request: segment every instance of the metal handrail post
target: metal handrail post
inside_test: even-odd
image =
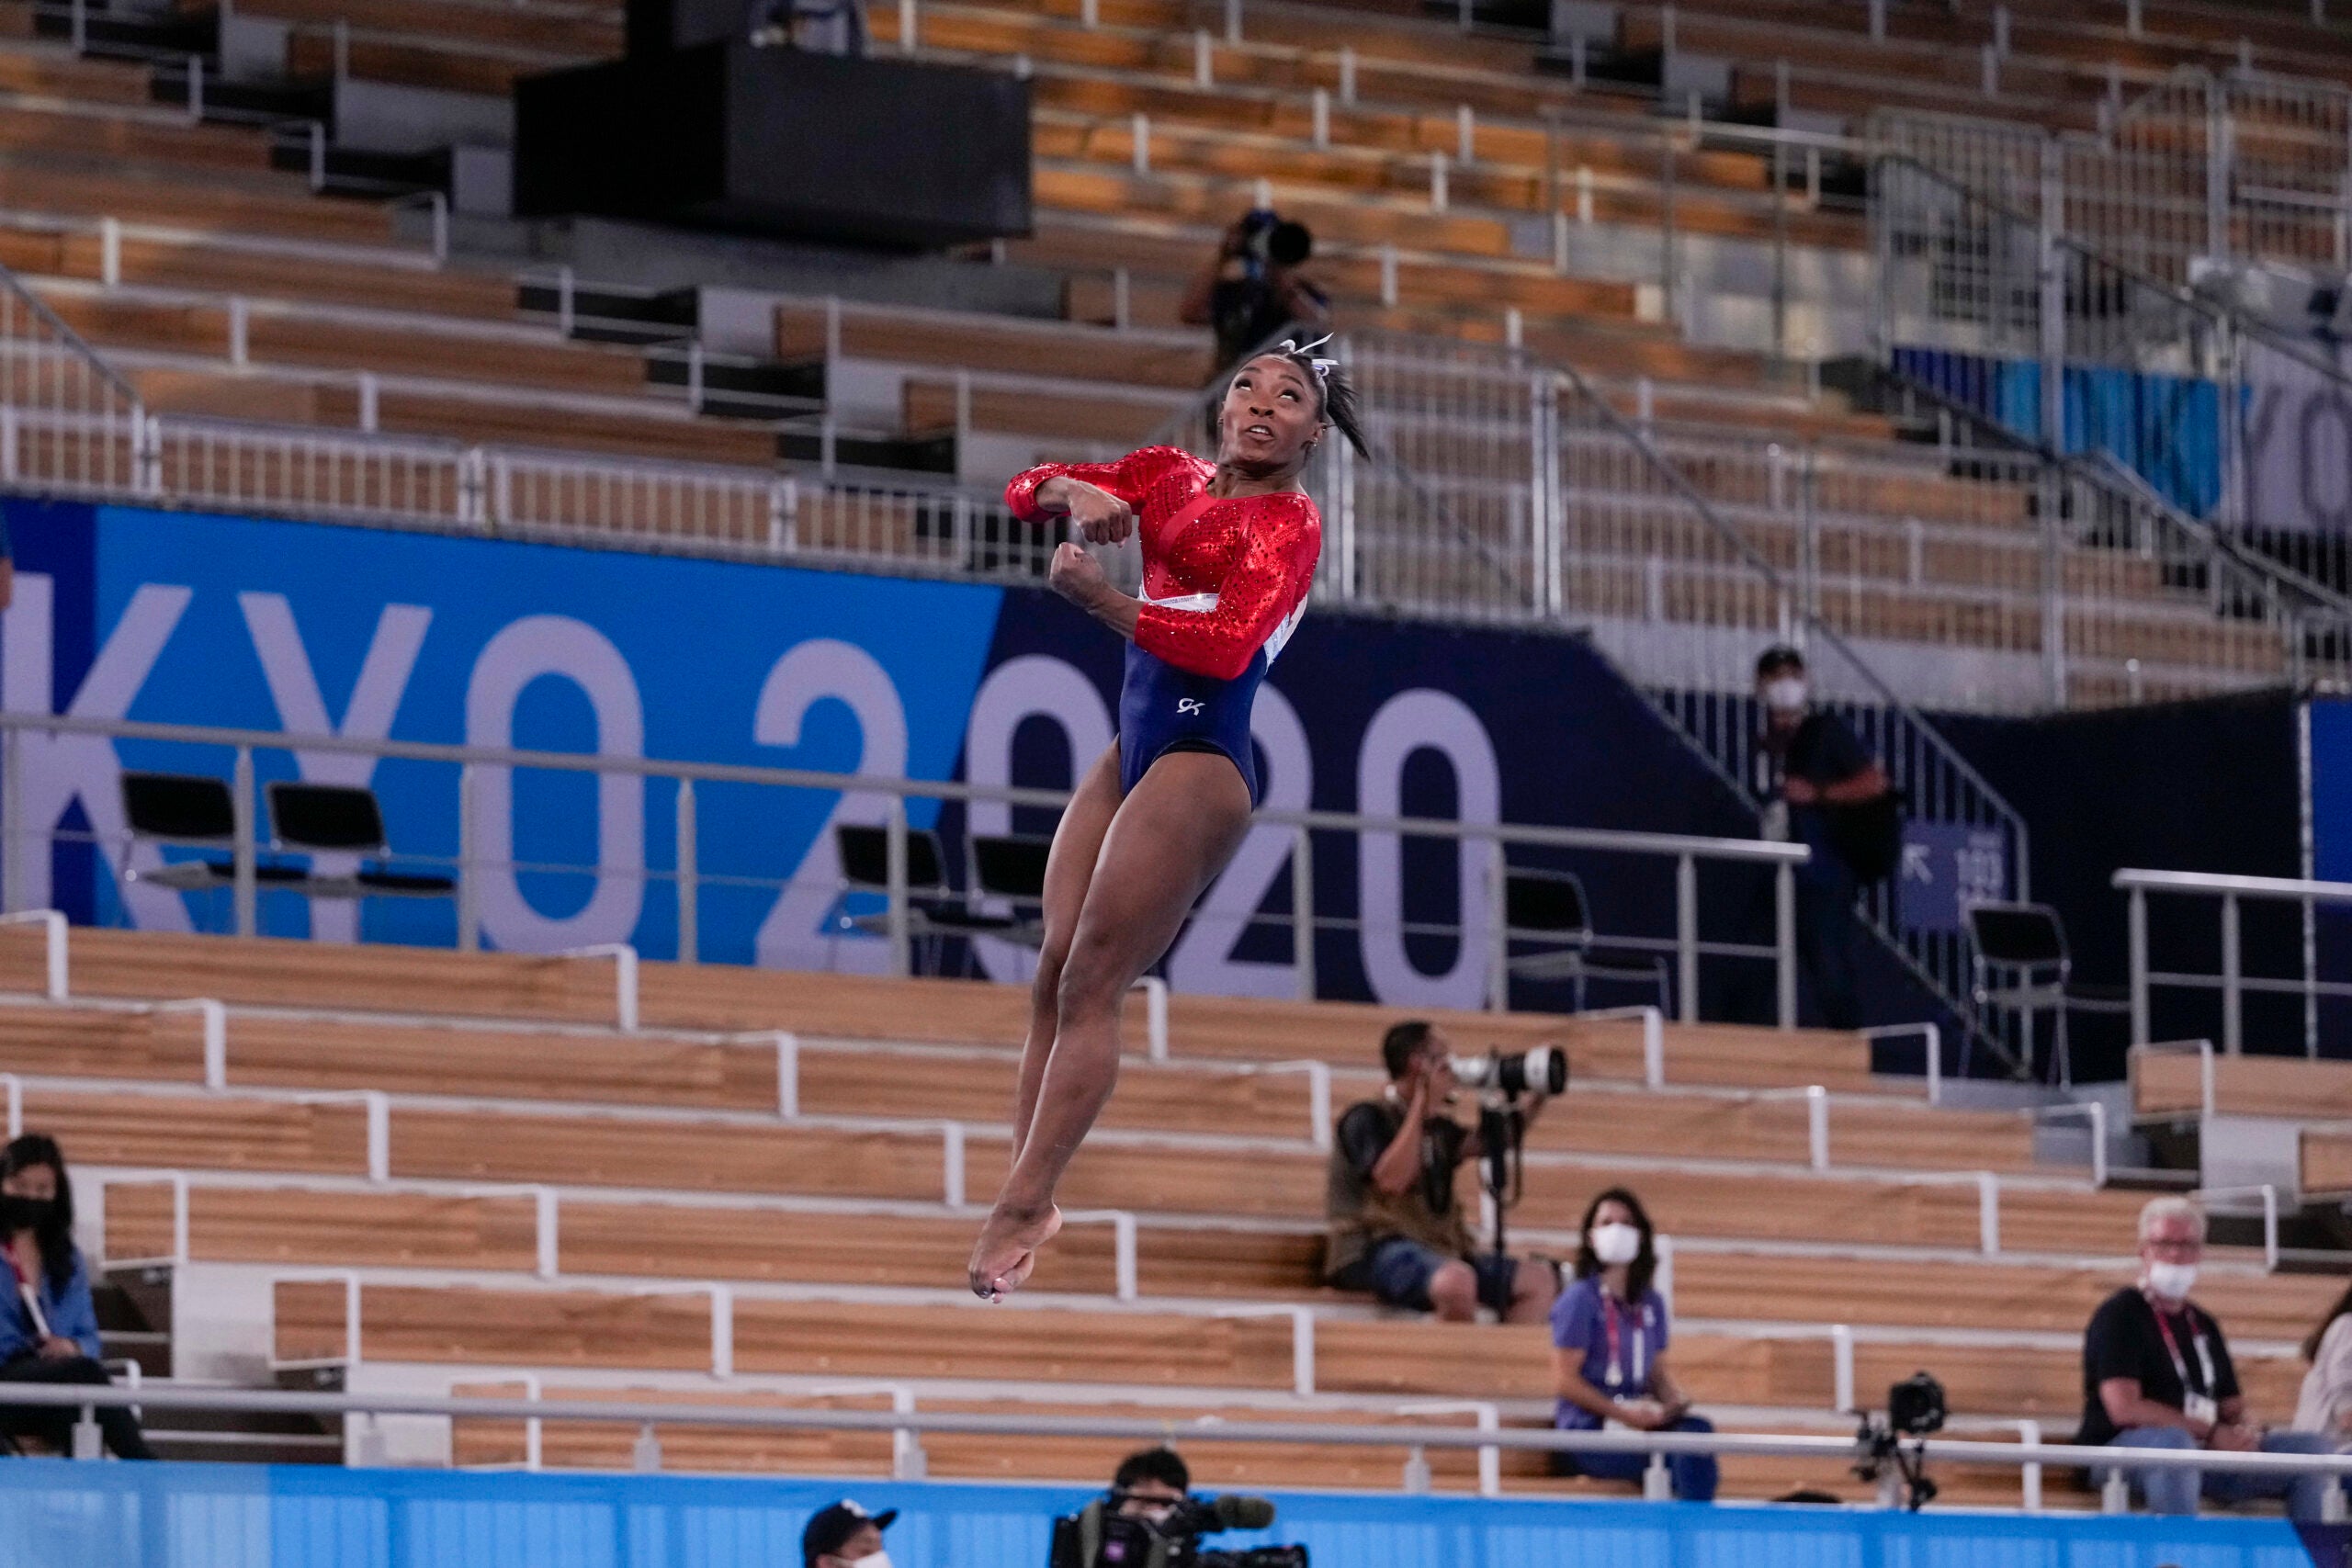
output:
[[[697,817],[695,783],[690,777],[678,780],[675,809],[677,931],[677,963],[686,965],[698,964],[698,862]]]
[[[1676,859],[1677,976],[1677,1018],[1680,1022],[1699,1021],[1699,940],[1697,872],[1695,857],[1685,854]]]
[[[1295,830],[1292,863],[1292,925],[1295,954],[1295,995],[1300,1001],[1317,1000],[1315,897],[1311,829],[1302,825]]]
[[[1785,861],[1775,866],[1775,932],[1777,990],[1777,1024],[1782,1030],[1793,1029],[1797,1023],[1798,1003],[1794,927],[1795,912],[1794,869]]]
[[[910,919],[908,852],[908,821],[904,795],[892,795],[888,803],[886,826],[887,925],[891,975],[903,977],[911,973]]]
[[[2243,1054],[2242,940],[2239,900],[2235,894],[2225,894],[2222,899],[2221,920],[2223,1048],[2226,1054],[2233,1056]]]
[[[2127,931],[2131,1032],[2131,1044],[2144,1044],[2151,1039],[2146,889],[2134,886],[2127,895]]]
[[[232,891],[234,930],[239,937],[252,937],[257,933],[257,879],[254,761],[252,748],[241,745],[234,753],[232,786],[233,820]]]

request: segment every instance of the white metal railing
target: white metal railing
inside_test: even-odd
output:
[[[2043,529],[2072,558],[2052,560],[2052,594],[2064,604],[2042,627],[2051,690],[2087,678],[2094,699],[2126,700],[2262,683],[2346,681],[2352,672],[2352,604],[2238,541],[2240,527],[2316,528],[2352,482],[2314,474],[2306,424],[2314,410],[2352,403],[2352,380],[2313,345],[2293,344],[2266,325],[2089,250],[2057,228],[2054,178],[2036,216],[2003,205],[1909,158],[1883,157],[1873,167],[1873,242],[1880,278],[1874,331],[1882,361],[1906,394],[1928,400],[1949,435],[1958,428],[1971,466],[1993,460],[1982,448],[2007,443],[2038,500]],[[2201,610],[2209,626],[2198,633],[2178,623]],[[2086,670],[2075,648],[2098,655]]]
[[[1802,845],[1685,835],[1270,809],[1257,814],[1259,827],[1292,832],[1294,915],[1278,921],[1318,933],[1340,930],[1381,937],[1426,931],[1459,935],[1466,962],[1483,964],[1481,993],[1490,1006],[1507,1005],[1509,987],[1504,868],[1511,847],[1638,856],[1666,862],[1674,879],[1675,932],[1657,944],[1676,953],[1679,973],[1695,976],[1702,955],[1770,962],[1774,974],[1779,1023],[1792,1028],[1796,1015],[1793,873],[1811,852]],[[27,901],[24,868],[30,855],[61,844],[92,844],[119,876],[136,853],[154,857],[159,846],[99,840],[88,834],[20,818],[26,734],[73,734],[226,748],[237,833],[232,849],[233,930],[245,936],[258,930],[255,753],[300,749],[444,764],[457,797],[455,853],[437,860],[456,872],[457,945],[474,951],[481,942],[481,879],[525,870],[505,853],[492,853],[485,814],[488,780],[515,768],[681,780],[677,863],[667,871],[635,867],[625,874],[671,884],[679,897],[680,961],[696,961],[697,903],[706,884],[783,887],[789,882],[727,875],[699,862],[695,785],[726,782],[878,800],[888,843],[885,928],[893,974],[908,974],[911,963],[913,896],[907,882],[909,800],[985,801],[1057,808],[1068,802],[1064,792],[939,781],[611,756],[507,750],[28,714],[0,716],[0,906],[19,911]],[[1460,843],[1464,874],[1459,916],[1451,923],[1412,922],[1360,908],[1353,916],[1317,911],[1313,870],[1317,835],[1429,837]],[[1747,865],[1766,872],[1775,888],[1771,942],[1700,941],[1697,869],[1702,864]],[[627,1026],[633,1010],[634,953],[605,946],[577,955],[618,960],[616,1012]],[[1315,942],[1293,942],[1298,996],[1317,997]],[[1687,987],[1678,1004],[1684,1020],[1698,1018],[1698,988]],[[527,869],[621,875],[611,868],[534,866]],[[830,898],[845,891],[837,879],[820,889]],[[55,931],[49,914],[28,912]],[[52,965],[64,951],[51,937]]]
[[[1962,158],[1929,141],[1895,138],[1872,164],[1872,248],[1880,280],[1872,330],[1881,358],[2048,450],[2100,449],[2162,485],[2169,502],[2222,524],[2306,534],[2336,525],[2352,487],[2307,424],[2352,404],[2352,381],[2335,348],[2292,335],[2179,265],[2176,248],[2151,254],[2146,237],[2162,230],[2162,215],[2139,210],[2121,185],[2091,183],[2101,202],[2119,202],[2142,226],[2083,224],[2075,192],[2084,180],[2063,144],[2005,127],[1984,134],[2003,155]],[[2335,200],[2335,222],[2352,224],[2352,183]],[[2128,395],[2163,406],[2134,412],[2119,375],[2142,376]],[[2240,218],[2220,228],[2247,232]]]
[[[639,1428],[639,1461],[661,1456],[656,1427],[759,1431],[812,1431],[922,1436],[928,1433],[1164,1442],[1172,1436],[1169,1425],[1146,1418],[929,1411],[761,1407],[636,1398],[526,1398],[186,1388],[150,1382],[137,1389],[11,1385],[10,1404],[79,1410],[87,1436],[76,1431],[76,1452],[96,1452],[96,1409],[138,1405],[153,1410],[334,1417],[402,1416],[448,1420],[618,1423]],[[1851,1462],[1857,1451],[1852,1438],[1766,1433],[1647,1433],[1399,1422],[1394,1425],[1220,1420],[1193,1431],[1218,1442],[1408,1450],[1405,1491],[1425,1490],[1430,1450],[1748,1456]],[[2172,1470],[2269,1477],[2352,1476],[2352,1454],[2301,1455],[2087,1447],[2066,1450],[2068,1463],[2130,1472]],[[1932,1450],[1936,1462],[2037,1471],[2050,1454],[2038,1441],[1994,1442],[1939,1437]]]
[[[2127,894],[2127,931],[2132,1038],[2134,1043],[2147,1043],[2151,1034],[2151,992],[2160,987],[2214,992],[2220,998],[2223,1052],[2235,1056],[2245,1048],[2245,1002],[2248,995],[2300,998],[2302,1049],[2307,1057],[2319,1055],[2321,1000],[2352,997],[2352,981],[2321,978],[2317,944],[2311,939],[2318,906],[2352,904],[2352,883],[2303,879],[2125,868],[2115,872],[2111,885]],[[2219,967],[2206,972],[2158,971],[2150,967],[2149,904],[2152,895],[2212,902],[2219,915]],[[2255,976],[2244,973],[2244,908],[2248,904],[2294,907],[2301,919],[2301,974],[2297,976]],[[2209,1068],[2205,1093],[2210,1112],[2211,1088]]]
[[[2101,254],[2176,285],[2194,283],[2200,265],[2238,260],[2276,261],[2340,271],[2352,262],[2352,93],[2330,83],[2184,67],[2130,104],[2112,103],[2099,134],[2055,133],[2015,122],[1906,110],[1880,110],[1870,120],[1869,138],[1881,150],[1916,158],[1984,196],[2021,210],[2039,210],[2046,185],[2060,204],[2060,229]]]

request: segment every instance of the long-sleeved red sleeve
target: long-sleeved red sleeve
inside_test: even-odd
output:
[[[1306,597],[1319,552],[1320,523],[1313,503],[1301,494],[1288,493],[1254,498],[1243,547],[1218,588],[1217,605],[1206,612],[1187,612],[1147,604],[1139,613],[1135,637],[1136,645],[1182,671],[1222,680],[1238,679],[1274,631]]]
[[[1097,486],[1140,510],[1148,494],[1175,473],[1198,474],[1200,465],[1188,454],[1170,446],[1141,448],[1111,464],[1043,464],[1019,474],[1008,484],[1005,493],[1007,506],[1017,519],[1034,524],[1059,514],[1039,505],[1035,498],[1038,488],[1052,479],[1069,477]]]

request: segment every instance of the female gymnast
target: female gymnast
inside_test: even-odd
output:
[[[1080,782],[1054,835],[1044,890],[1045,928],[1013,1113],[1013,1163],[969,1258],[969,1286],[984,1299],[998,1300],[1021,1286],[1062,1220],[1053,1200],[1060,1178],[1113,1090],[1120,1064],[1119,1013],[1125,993],[1171,943],[1193,903],[1240,847],[1260,794],[1251,749],[1250,709],[1268,666],[1303,614],[1319,551],[1320,519],[1299,478],[1315,447],[1335,426],[1363,452],[1351,389],[1336,365],[1290,343],[1244,362],[1221,403],[1215,468],[1174,447],[1145,447],[1110,465],[1044,465],[1016,478],[1006,491],[1009,507],[1026,521],[1067,513],[1090,543],[1117,543],[1140,529],[1145,598],[1116,591],[1077,542],[1061,543],[1050,566],[1050,586],[1127,640],[1117,739]]]

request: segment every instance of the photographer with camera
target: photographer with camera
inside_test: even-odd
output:
[[[1329,328],[1329,296],[1300,270],[1312,253],[1313,234],[1303,223],[1283,219],[1270,209],[1257,209],[1244,214],[1226,233],[1217,254],[1191,283],[1179,307],[1180,319],[1188,325],[1212,327],[1216,337],[1214,374],[1220,374],[1287,327],[1306,329],[1308,336]]]
[[[1327,1280],[1337,1289],[1370,1292],[1385,1304],[1433,1313],[1444,1322],[1473,1322],[1481,1303],[1513,1324],[1542,1322],[1549,1313],[1555,1292],[1555,1269],[1545,1263],[1476,1248],[1456,1192],[1456,1174],[1463,1163],[1490,1152],[1486,1133],[1464,1126],[1450,1114],[1458,1097],[1457,1069],[1445,1035],[1428,1021],[1411,1021],[1393,1026],[1383,1038],[1382,1054],[1390,1079],[1381,1098],[1354,1104],[1339,1118],[1327,1181]],[[1524,1082],[1525,1058],[1489,1057],[1498,1072],[1520,1063],[1508,1113],[1481,1121],[1520,1131],[1534,1121],[1556,1084],[1565,1080],[1565,1064],[1554,1050],[1540,1053],[1556,1077]]]
[[[1200,1550],[1199,1537],[1229,1529],[1262,1529],[1272,1524],[1276,1507],[1265,1498],[1236,1495],[1197,1499],[1191,1495],[1189,1468],[1172,1450],[1162,1446],[1131,1454],[1120,1464],[1109,1491],[1076,1514],[1056,1519],[1047,1568],[1307,1568],[1306,1551],[1301,1545],[1265,1547],[1235,1551]]]
[[[1656,1432],[1713,1432],[1712,1423],[1698,1416],[1665,1364],[1670,1331],[1668,1305],[1652,1285],[1657,1267],[1654,1226],[1637,1198],[1628,1190],[1611,1188],[1596,1196],[1586,1212],[1573,1280],[1551,1310],[1557,1429],[1592,1431],[1612,1427]],[[1554,1473],[1638,1482],[1649,1461],[1640,1453],[1556,1453],[1552,1455]],[[1697,1502],[1712,1501],[1718,1484],[1718,1461],[1710,1454],[1678,1454],[1667,1460],[1676,1499]]]

